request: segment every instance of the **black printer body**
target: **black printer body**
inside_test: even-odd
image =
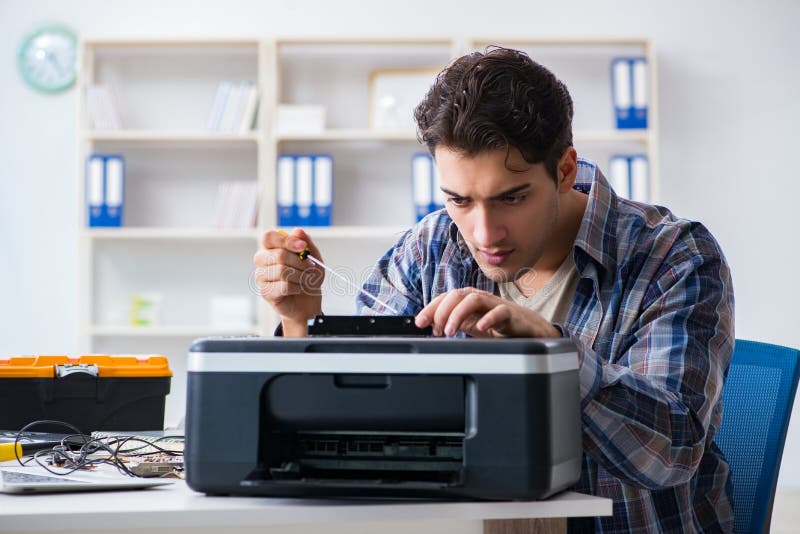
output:
[[[558,339],[330,338],[211,338],[195,341],[189,352],[185,460],[187,483],[195,490],[211,494],[307,497],[416,497],[532,500],[545,498],[574,484],[579,479],[582,459],[577,354],[571,341]]]

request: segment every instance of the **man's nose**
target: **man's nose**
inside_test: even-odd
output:
[[[476,244],[481,248],[488,248],[502,242],[505,238],[507,234],[505,226],[497,215],[484,207],[480,207],[475,210],[475,218],[473,228],[473,237]]]

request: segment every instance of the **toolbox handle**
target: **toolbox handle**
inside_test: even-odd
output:
[[[62,365],[55,365],[55,371],[56,377],[61,378],[68,376],[68,375],[80,373],[89,375],[95,377],[99,377],[99,369],[97,364],[64,364]]]

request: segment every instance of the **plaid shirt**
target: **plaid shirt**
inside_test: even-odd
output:
[[[703,225],[676,217],[665,208],[637,203],[617,197],[594,163],[580,159],[575,188],[590,195],[574,248],[574,259],[580,278],[568,318],[561,328],[578,346],[584,454],[581,478],[574,490],[613,499],[613,516],[569,521],[570,531],[625,532],[731,532],[733,527],[729,466],[713,439],[722,417],[721,393],[734,345],[732,285],[728,266],[716,241]],[[494,283],[482,273],[452,220],[443,209],[428,216],[409,231],[380,259],[363,288],[404,314],[415,315],[436,296],[453,289],[471,286],[494,293]],[[356,303],[361,314],[386,313],[379,305],[360,295]]]

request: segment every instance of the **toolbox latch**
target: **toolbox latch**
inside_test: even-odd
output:
[[[98,377],[99,373],[98,364],[63,364],[63,365],[55,365],[56,377],[61,378],[72,374],[79,373],[87,374],[94,377]]]

